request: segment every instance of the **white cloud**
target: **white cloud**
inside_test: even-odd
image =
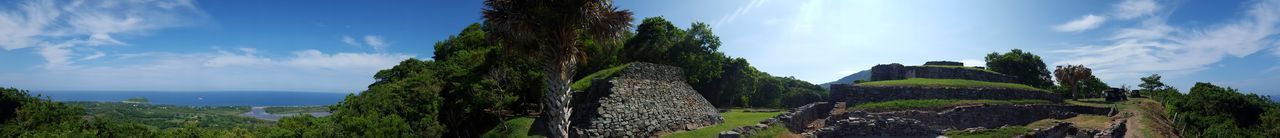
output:
[[[113,54],[112,58],[99,58],[100,62],[108,62],[114,64],[75,67],[52,70],[34,70],[30,72],[0,72],[0,81],[7,84],[35,89],[46,89],[51,88],[71,90],[82,89],[105,90],[198,90],[207,91],[230,90],[273,90],[296,91],[341,92],[354,92],[363,89],[374,80],[369,76],[380,70],[392,67],[401,61],[415,56],[403,54],[350,52],[326,53],[316,50],[300,50],[278,57],[265,56],[270,52],[249,48],[238,48],[231,50],[216,49],[208,52],[182,53],[159,52]]]
[[[1067,32],[1078,32],[1095,28],[1099,26],[1106,21],[1106,18],[1090,14],[1084,16],[1080,18],[1067,23],[1055,26],[1054,28],[1056,31]]]
[[[26,0],[11,8],[0,8],[0,48],[11,50],[33,47],[40,47],[35,51],[46,60],[45,69],[53,69],[75,67],[70,57],[85,52],[99,52],[75,47],[84,46],[113,45],[128,45],[116,37],[122,35],[135,35],[162,28],[186,25],[193,21],[203,17],[203,13],[188,0],[168,1],[64,1],[42,0]],[[91,55],[82,59],[93,59],[98,56]]]
[[[1246,17],[1198,28],[1176,28],[1168,26],[1164,19],[1166,15],[1156,15],[1145,20],[1137,26],[1117,30],[1107,44],[1087,46],[1069,49],[1058,50],[1053,52],[1069,54],[1070,58],[1053,63],[1054,65],[1073,64],[1083,64],[1095,69],[1095,74],[1104,79],[1113,79],[1134,80],[1142,75],[1153,73],[1158,73],[1167,76],[1175,77],[1207,69],[1211,65],[1220,61],[1229,56],[1238,58],[1250,55],[1267,48],[1276,48],[1277,37],[1271,37],[1278,35],[1277,27],[1280,23],[1280,1],[1260,1],[1249,6]]]
[[[384,37],[373,35],[366,35],[364,38],[366,44],[367,44],[371,47],[377,51],[382,51],[386,47],[390,45],[386,43],[385,42],[383,38]]]
[[[370,53],[343,53],[325,54],[317,50],[302,50],[293,53],[293,58],[286,61],[283,64],[301,68],[313,68],[336,69],[365,70],[371,70],[375,71],[379,69],[386,68],[396,65],[402,60],[413,57],[412,55],[394,54]]]
[[[94,54],[81,58],[81,60],[91,60],[100,58],[105,56],[105,53],[97,51],[95,51]]]
[[[339,40],[342,42],[348,45],[354,46],[358,47],[361,46],[360,42],[356,41],[356,40],[349,36],[344,36]]]
[[[1124,0],[1126,1],[1114,5],[1114,13],[1113,17],[1120,19],[1132,19],[1138,17],[1152,14],[1160,8],[1158,4],[1152,0]]]

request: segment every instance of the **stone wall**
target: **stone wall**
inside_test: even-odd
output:
[[[724,131],[720,133],[720,138],[734,138],[752,135],[761,130],[769,129],[770,124],[780,123],[794,133],[802,133],[808,131],[808,125],[816,121],[820,121],[827,118],[831,113],[835,103],[823,102],[815,102],[800,107],[794,108],[787,112],[768,119],[763,120],[758,124],[754,125],[742,126],[729,131]]]
[[[876,114],[895,116],[914,119],[922,121],[924,125],[940,130],[956,130],[979,127],[986,128],[995,128],[1007,125],[1023,125],[1040,120],[1049,118],[1058,119],[1064,119],[1074,117],[1080,114],[1086,114],[1109,115],[1110,108],[1095,108],[1082,106],[1060,105],[1037,104],[1035,105],[988,105],[962,106],[939,112],[913,111],[905,111],[881,113]]]
[[[794,108],[789,112],[780,115],[775,117],[774,119],[778,120],[791,131],[797,133],[803,132],[808,129],[808,125],[814,121],[826,118],[830,113],[834,104],[827,102],[816,102],[799,107]]]
[[[679,67],[637,62],[629,66],[613,76],[606,79],[600,79],[594,80],[593,85],[583,92],[575,93],[574,108],[571,118],[574,133],[580,137],[650,137],[659,134],[682,130],[690,130],[721,123],[723,119],[714,107],[687,84],[683,79],[683,72]]]
[[[900,64],[894,63],[892,64],[883,64],[872,67],[871,71],[872,73],[870,81],[897,80],[911,78],[923,78],[946,79],[959,79],[993,82],[1013,82],[1014,78],[1013,76],[990,72],[982,70],[957,67],[914,66],[904,66]]]
[[[832,117],[826,120],[827,126],[812,133],[816,137],[855,137],[884,136],[901,137],[905,136],[916,137],[926,137],[939,135],[943,132],[951,130],[962,130],[970,128],[996,128],[1008,125],[1025,125],[1035,121],[1051,118],[1056,119],[1065,119],[1081,114],[1092,114],[1109,115],[1112,111],[1106,108],[1099,108],[1065,105],[979,105],[975,106],[963,106],[940,111],[924,111],[914,110],[870,113],[861,111],[855,111]]]
[[[963,66],[965,65],[961,62],[949,61],[929,61],[924,64],[925,65],[929,65],[948,66]]]
[[[1025,99],[1039,99],[1057,102],[1062,100],[1061,95],[1040,91],[1036,91],[1019,89],[999,88],[957,88],[941,87],[937,88],[929,87],[884,86],[865,86],[843,85],[832,85],[831,89],[832,99],[841,99],[850,104],[855,104],[870,102],[875,102],[910,99],[985,99],[1002,100]]]

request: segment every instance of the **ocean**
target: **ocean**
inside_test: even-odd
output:
[[[88,101],[117,102],[136,97],[142,97],[146,98],[153,104],[183,105],[194,106],[301,106],[332,105],[342,101],[347,94],[343,93],[301,92],[267,91],[228,91],[194,92],[150,91],[31,91],[33,95],[40,94],[42,98],[48,98],[54,101]]]

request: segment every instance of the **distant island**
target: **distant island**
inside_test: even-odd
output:
[[[147,99],[143,97],[136,97],[134,98],[130,98],[123,101],[121,102],[123,103],[140,104],[147,104],[151,102]]]

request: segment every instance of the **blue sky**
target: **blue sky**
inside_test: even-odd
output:
[[[1018,48],[1041,55],[1049,65],[1083,64],[1094,69],[1096,75],[1114,86],[1139,84],[1138,78],[1154,73],[1163,74],[1167,83],[1184,90],[1196,82],[1209,82],[1264,94],[1279,94],[1280,66],[1277,29],[1280,25],[1280,1],[1057,0],[1053,1],[990,0],[966,1],[887,0],[883,1],[787,0],[619,0],[614,5],[633,11],[637,20],[660,15],[684,28],[693,22],[709,22],[724,44],[721,49],[731,56],[747,58],[758,69],[780,76],[791,76],[814,83],[824,83],[877,64],[892,63],[917,64],[933,60],[963,61],[970,65],[982,65],[981,57],[988,53]],[[338,92],[357,92],[373,81],[370,76],[379,69],[387,68],[406,58],[430,58],[433,43],[459,31],[466,25],[480,21],[481,1],[254,1],[234,0],[212,1],[156,0],[76,1],[13,0],[0,3],[0,85],[36,90],[160,90],[167,91],[264,90]]]

